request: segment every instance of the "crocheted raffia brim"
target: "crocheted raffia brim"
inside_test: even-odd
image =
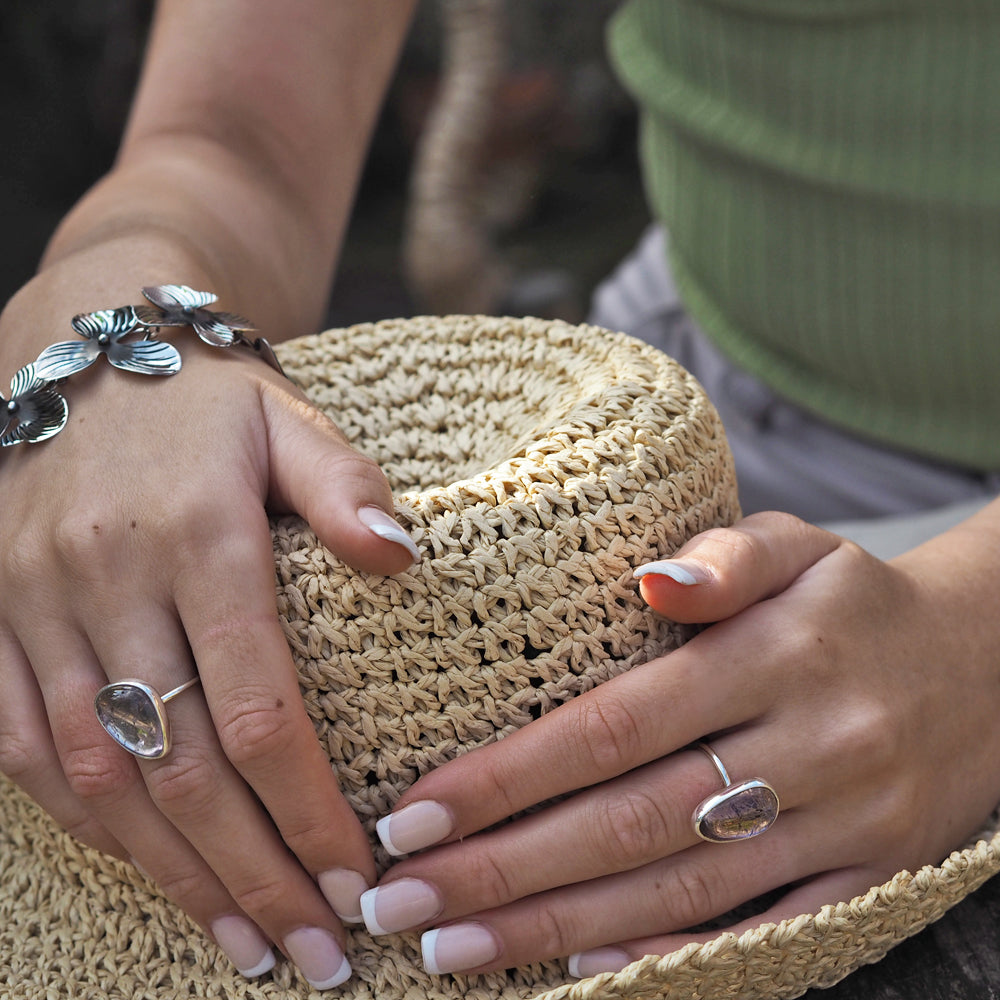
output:
[[[622,335],[555,322],[452,317],[385,322],[306,338],[280,350],[286,368],[357,446],[380,463],[394,487],[398,515],[423,555],[408,572],[390,578],[354,573],[322,548],[302,521],[288,517],[273,523],[278,607],[299,669],[303,697],[343,788],[376,843],[373,824],[420,774],[471,748],[496,739],[572,696],[684,642],[688,631],[651,613],[639,597],[631,571],[643,562],[670,554],[693,534],[738,517],[733,467],[718,417],[693,378],[665,356]],[[5,779],[0,779],[0,997],[22,1000],[319,999],[285,961],[259,980],[245,980],[190,921],[132,868],[77,845]],[[943,866],[896,878],[851,903],[638,963],[620,973],[574,982],[561,960],[479,977],[431,976],[422,971],[415,934],[372,938],[363,930],[349,931],[348,952],[355,976],[335,994],[353,1000],[586,1000],[617,997],[793,997],[811,986],[832,983],[936,918],[998,869],[997,840],[954,854]]]

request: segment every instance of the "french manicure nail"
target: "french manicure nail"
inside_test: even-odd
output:
[[[352,969],[333,935],[323,928],[304,927],[289,933],[284,939],[284,946],[289,956],[314,989],[328,989],[342,984],[352,975]]]
[[[648,563],[635,569],[633,573],[634,577],[640,578],[648,574],[664,575],[685,586],[690,586],[710,582],[711,576],[705,567],[699,563],[675,560],[661,560]]]
[[[380,935],[402,931],[415,927],[436,917],[443,909],[443,900],[435,887],[419,879],[402,878],[368,891],[361,896],[361,907],[365,923],[371,935]]]
[[[421,938],[422,959],[426,972],[437,974],[473,969],[497,959],[502,951],[501,944],[490,929],[480,923],[466,922],[430,930],[424,933]]]
[[[367,880],[357,871],[346,869],[332,869],[317,875],[317,881],[322,893],[338,917],[346,923],[359,924],[363,920],[360,902],[360,896],[370,888]]]
[[[442,840],[450,834],[454,826],[454,821],[449,810],[441,804],[430,800],[423,800],[411,804],[379,820],[376,824],[376,831],[383,845],[392,856],[399,857],[430,846]]]
[[[568,961],[568,968],[570,975],[576,978],[586,978],[604,973],[621,971],[634,960],[620,948],[610,947],[601,947],[571,955]]]
[[[372,506],[367,506],[360,509],[357,514],[359,521],[380,538],[396,543],[407,549],[414,561],[418,561],[420,557],[419,549],[403,528],[391,517],[379,508]]]
[[[250,920],[238,915],[228,915],[215,919],[210,928],[215,941],[226,954],[243,977],[252,978],[259,976],[272,969],[275,964],[275,956],[269,944],[261,932]]]

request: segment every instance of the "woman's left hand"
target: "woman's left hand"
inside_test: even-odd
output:
[[[664,954],[710,936],[685,931],[763,894],[787,887],[764,913],[728,928],[736,932],[854,897],[904,869],[937,862],[978,828],[1000,797],[1000,672],[995,655],[998,572],[996,514],[980,515],[979,527],[957,529],[891,563],[881,562],[850,542],[787,515],[768,513],[698,535],[669,562],[682,573],[643,577],[642,594],[657,611],[683,622],[717,622],[679,649],[603,684],[493,745],[472,752],[427,775],[405,794],[379,831],[388,848],[398,855],[439,845],[397,864],[363,900],[372,932],[424,929],[424,963],[431,972],[486,971],[566,955],[576,976],[616,970],[647,954]],[[781,812],[773,827],[755,838],[731,844],[704,843],[693,831],[692,811],[723,784],[709,756],[686,747],[708,739],[735,781],[762,776],[780,797]],[[494,830],[493,824],[558,796],[565,798]]]

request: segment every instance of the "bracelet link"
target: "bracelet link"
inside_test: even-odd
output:
[[[18,370],[12,379],[9,399],[0,394],[0,447],[43,441],[60,432],[68,420],[68,405],[55,384],[87,368],[103,354],[114,367],[139,374],[174,375],[182,369],[181,355],[173,345],[156,337],[161,327],[191,326],[203,341],[213,347],[246,346],[280,374],[286,376],[271,346],[264,337],[247,337],[257,329],[246,319],[234,313],[208,310],[207,306],[218,300],[216,294],[196,290],[184,285],[145,286],[141,291],[150,304],[107,309],[75,315],[69,324],[84,340],[59,342],[44,349],[36,360]],[[140,331],[144,335],[139,339],[125,340]]]

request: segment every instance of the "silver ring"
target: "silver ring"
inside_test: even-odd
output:
[[[158,759],[167,755],[171,748],[170,729],[164,704],[200,681],[196,676],[162,696],[152,687],[140,680],[126,679],[107,684],[96,693],[94,705],[97,718],[108,734],[120,745],[135,756],[147,759]]]
[[[700,741],[692,746],[701,750],[711,759],[725,786],[723,790],[705,798],[694,811],[692,821],[695,833],[702,839],[714,843],[726,843],[750,839],[763,833],[773,825],[779,813],[779,802],[777,794],[771,785],[759,777],[733,783],[722,761],[707,742]]]

